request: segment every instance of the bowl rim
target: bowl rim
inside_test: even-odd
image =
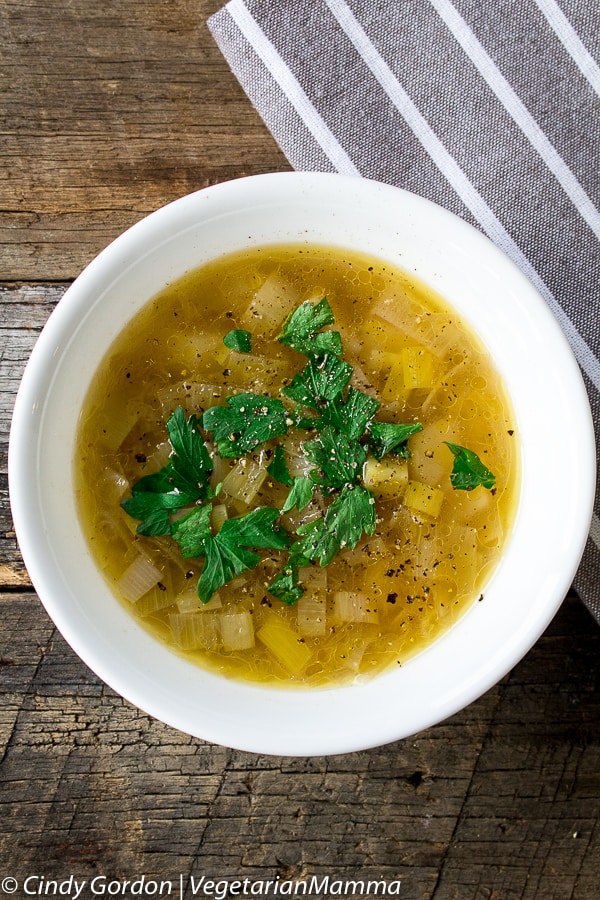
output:
[[[449,717],[486,692],[520,660],[547,627],[569,589],[583,552],[592,516],[596,463],[594,430],[584,382],[566,338],[543,298],[517,267],[486,236],[445,209],[403,189],[360,178],[336,174],[287,172],[251,176],[207,187],[167,204],[127,229],[89,263],[57,304],[39,337],[25,369],[15,403],[10,432],[8,460],[9,490],[16,535],[29,576],[51,618],[79,657],[112,688],[141,709],[181,731],[238,749],[274,755],[309,756],[356,751],[404,738]],[[325,197],[336,206],[338,218],[355,203],[374,210],[377,205],[413,216],[420,223],[435,223],[436,234],[443,233],[457,252],[463,244],[482,258],[491,271],[499,271],[523,304],[520,311],[531,316],[545,346],[536,346],[534,355],[551,350],[565,376],[561,403],[569,402],[571,422],[578,439],[568,438],[578,461],[578,473],[555,515],[569,526],[568,542],[556,545],[566,556],[560,566],[551,562],[538,579],[527,578],[528,590],[537,582],[544,601],[536,595],[515,633],[505,634],[506,647],[488,645],[478,653],[477,671],[469,673],[467,664],[457,661],[457,676],[440,691],[424,668],[439,644],[438,640],[402,668],[424,683],[430,705],[407,715],[383,715],[377,703],[384,688],[389,701],[391,672],[369,682],[344,688],[283,691],[229,681],[202,670],[201,680],[220,699],[200,717],[188,695],[177,709],[168,682],[148,679],[141,660],[124,658],[123,648],[134,633],[118,615],[118,649],[112,645],[108,634],[94,633],[94,614],[72,601],[64,554],[57,553],[47,529],[47,512],[41,504],[39,473],[44,458],[38,426],[47,435],[46,406],[86,324],[128,272],[135,272],[159,250],[179,239],[187,241],[199,222],[218,228],[218,216],[232,217],[242,208],[246,217],[284,209],[285,204],[322,204]],[[294,726],[284,733],[272,733],[282,711],[282,693],[297,716],[309,716],[312,730],[303,733]],[[254,727],[245,715],[232,724],[224,708],[241,700],[250,708],[258,707],[265,718]],[[168,679],[181,678],[189,664],[171,652],[156,654]],[[484,616],[476,604],[460,620],[468,640],[476,641]],[[342,717],[350,718],[358,707],[365,726],[341,729]],[[333,702],[342,705],[330,728],[325,726]],[[492,327],[495,314],[486,308],[479,314],[490,317]],[[499,627],[500,611],[487,624]],[[149,646],[147,640],[139,640],[145,654]]]

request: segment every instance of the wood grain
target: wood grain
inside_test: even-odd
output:
[[[1,714],[3,815],[0,826],[0,852],[7,872],[50,872],[54,878],[133,875],[141,873],[164,879],[195,876],[301,879],[315,874],[348,879],[402,879],[402,896],[414,898],[596,898],[600,838],[597,807],[600,794],[600,635],[577,600],[570,598],[540,642],[512,673],[481,699],[440,726],[382,748],[331,758],[277,758],[226,750],[176,732],[134,708],[99,681],[71,652],[32,593],[15,593],[0,600],[5,624],[2,652],[3,699]]]
[[[66,289],[67,285],[47,284],[0,285],[0,512],[0,585],[13,587],[26,585],[30,583],[17,546],[10,513],[7,468],[8,442],[12,412],[17,391],[25,366],[37,338],[52,310]]]
[[[190,878],[300,879],[328,875],[333,879],[402,879],[400,898],[419,900],[597,900],[600,860],[600,631],[574,595],[569,597],[540,641],[496,687],[451,719],[410,739],[361,753],[316,759],[264,757],[215,746],[173,730],[132,706],[85,667],[58,633],[32,589],[15,540],[8,501],[7,454],[11,412],[23,369],[41,328],[73,278],[102,247],[141,216],[187,192],[225,179],[290,168],[223,60],[206,27],[207,17],[221,6],[220,0],[108,0],[100,5],[81,0],[0,0],[0,85],[3,118],[0,148],[0,636],[0,875],[22,879],[31,874],[54,880],[102,876],[123,881],[144,875],[184,883],[183,898],[192,897]]]
[[[4,126],[0,191],[1,277],[7,280],[52,280],[73,278],[96,253],[139,218],[179,196],[223,180],[290,168],[227,66],[205,25],[208,15],[221,7],[219,2],[112,0],[97,6],[85,0],[52,0],[48,3],[1,0],[0,54],[2,69]]]

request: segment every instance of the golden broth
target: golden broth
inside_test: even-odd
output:
[[[118,598],[153,634],[197,663],[228,676],[265,683],[318,686],[349,681],[401,663],[441,635],[481,593],[502,552],[515,507],[517,488],[516,440],[510,405],[493,363],[477,339],[435,293],[388,264],[366,256],[323,247],[285,246],[255,249],[228,256],[188,274],[151,300],[129,323],[104,358],[83,408],[76,452],[76,488],[82,523],[95,559]],[[285,551],[262,551],[260,564],[223,587],[206,607],[199,603],[195,590],[204,560],[182,558],[177,544],[168,536],[146,537],[136,534],[137,523],[119,506],[138,479],[166,465],[170,451],[165,421],[177,406],[197,415],[241,390],[274,396],[305,366],[306,359],[275,340],[287,314],[304,300],[316,301],[326,295],[343,341],[344,357],[354,368],[351,384],[381,401],[377,420],[423,424],[423,430],[409,439],[409,460],[387,455],[381,465],[367,462],[363,481],[376,495],[377,523],[373,536],[364,535],[354,549],[341,552],[325,569],[313,564],[300,572],[305,595],[292,607],[269,595],[265,587],[285,563]],[[289,491],[266,472],[273,442],[260,447],[244,462],[215,458],[211,484],[224,486],[213,502],[212,525],[261,505],[281,508]],[[449,482],[454,458],[445,440],[470,448],[496,476],[495,490],[456,491]],[[291,475],[307,474],[301,443],[312,435],[292,428],[281,442]],[[222,338],[234,328],[252,332],[250,354],[227,349]],[[281,519],[288,531],[321,513],[318,495],[301,514],[293,510]],[[143,589],[148,571],[157,573],[150,589]],[[141,584],[130,587],[142,560]]]

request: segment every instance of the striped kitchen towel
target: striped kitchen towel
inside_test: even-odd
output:
[[[600,6],[596,0],[276,0],[233,0],[208,20],[209,27],[227,61],[294,169],[351,173],[397,185],[436,201],[481,229],[515,261],[538,288],[561,323],[584,374],[598,434],[600,424]],[[600,491],[589,539],[575,586],[591,611],[600,621]],[[563,485],[558,472],[556,490],[568,489],[568,463],[566,459]]]

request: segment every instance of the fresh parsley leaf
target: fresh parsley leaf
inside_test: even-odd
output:
[[[298,568],[304,567],[312,561],[318,561],[322,567],[328,565],[335,556],[340,552],[341,546],[334,533],[330,531],[325,520],[325,515],[297,528],[298,539],[292,545],[290,549],[290,558]]]
[[[302,405],[318,410],[327,402],[332,400],[341,395],[350,380],[353,371],[350,365],[336,356],[329,354],[319,358],[310,359],[302,371],[294,376],[291,383],[282,389],[282,393],[287,397]]]
[[[330,401],[321,411],[322,420],[338,431],[343,433],[351,440],[358,440],[363,434],[368,424],[379,408],[380,404],[376,399],[365,393],[350,386],[345,400],[339,396]]]
[[[307,417],[304,413],[301,406],[297,406],[292,410],[290,412],[290,418],[292,421],[294,427],[305,430],[318,430],[322,423],[321,416]]]
[[[267,587],[268,592],[283,602],[289,605],[294,605],[304,593],[304,589],[298,582],[298,570],[296,565],[290,563]]]
[[[179,406],[169,418],[166,423],[173,452],[169,462],[178,490],[198,491],[198,499],[207,499],[210,490],[208,480],[213,468],[209,452],[201,433],[197,417],[193,415],[186,419],[185,411]]]
[[[209,498],[211,492],[209,478],[213,468],[209,452],[200,432],[198,420],[194,414],[187,419],[183,407],[178,407],[167,421],[167,428],[173,452],[166,466],[157,472],[142,477],[132,486],[132,495],[121,502],[122,508],[133,518],[140,520],[136,533],[148,536],[156,536],[171,533],[170,513]]]
[[[342,548],[348,546],[351,550],[355,547],[364,532],[371,536],[374,532],[376,525],[376,519],[375,498],[371,491],[361,485],[346,485],[335,500],[331,503],[326,512],[325,519],[328,528],[334,533]]]
[[[207,539],[211,538],[210,520],[212,508],[210,504],[206,504],[200,507],[196,508],[186,515],[172,523],[171,528],[172,537],[179,543],[183,558],[195,558],[205,555],[205,548]]]
[[[260,560],[260,555],[246,547],[240,545],[234,542],[218,540],[218,535],[214,540],[214,544],[221,555],[223,570],[227,576],[228,581],[250,569],[254,569]],[[219,585],[216,589],[223,585]]]
[[[206,410],[203,417],[203,424],[205,429],[213,432],[220,455],[224,457],[240,457],[252,451],[263,442],[286,434],[288,415],[281,401],[277,399],[250,393],[243,393],[226,398],[227,406],[215,406]]]
[[[269,507],[261,507],[239,517],[226,520],[217,535],[217,541],[222,544],[227,543],[231,545],[239,544],[249,547],[264,549],[285,549],[289,543],[289,536],[283,527],[278,524],[280,513],[277,509]]]
[[[226,334],[223,339],[223,342],[228,348],[241,353],[250,353],[252,346],[252,336],[250,332],[246,330],[240,329],[239,330],[233,329]]]
[[[296,530],[300,537],[290,548],[290,558],[293,564],[302,567],[307,561],[318,561],[322,567],[328,565],[335,556],[345,547],[354,548],[364,532],[373,535],[376,525],[375,499],[373,494],[362,485],[349,485],[345,486],[328,507],[323,517],[301,526]]]
[[[198,584],[197,593],[203,603],[208,602],[214,593],[236,576],[256,567],[262,557],[248,548],[269,549],[286,549],[290,540],[288,533],[276,523],[280,514],[278,510],[271,508],[259,508],[243,516],[226,520],[216,536],[204,536],[201,542],[206,559]]]
[[[309,301],[303,302],[287,316],[278,339],[281,343],[289,343],[297,337],[305,338],[328,325],[334,324],[335,318],[326,296],[317,302],[313,304]]]
[[[282,343],[309,357],[332,353],[341,357],[342,349],[341,337],[338,332],[328,331],[322,333],[321,329],[334,323],[334,316],[326,297],[314,304],[309,301],[303,303],[293,311],[286,319],[278,339]]]
[[[170,534],[170,510],[174,508],[180,508],[167,505],[172,495],[161,495],[146,493],[139,493],[125,499],[121,504],[126,513],[135,519],[140,520],[140,524],[136,527],[136,533],[148,536],[157,536]]]
[[[317,468],[310,471],[309,475],[314,482],[330,489],[341,489],[346,485],[356,482],[361,473],[366,457],[366,452],[360,443],[355,441],[327,426],[320,433],[314,441],[306,441],[303,446],[306,456]]]
[[[208,603],[213,595],[217,591],[236,576],[230,564],[220,551],[219,546],[213,538],[205,540],[205,562],[197,586],[197,594],[202,603]],[[255,566],[259,559],[256,554],[256,561]],[[245,568],[252,568],[251,565]]]
[[[284,451],[282,445],[277,445],[275,449],[273,458],[267,467],[267,471],[275,480],[284,485],[289,486],[293,486],[293,479],[288,470]]]
[[[407,443],[409,437],[423,429],[421,423],[405,424],[398,424],[379,422],[372,422],[369,426],[370,439],[369,443],[374,456],[379,461],[391,451],[395,451],[398,456],[408,457],[409,453]]]
[[[495,487],[496,477],[482,462],[475,452],[451,442],[445,442],[454,455],[453,468],[450,478],[453,488],[470,491],[481,485],[490,490]]]
[[[170,494],[175,495],[185,493],[187,497],[192,497],[196,499],[197,490],[183,491],[179,490],[175,483],[175,475],[169,462],[168,464],[158,471],[144,476],[132,485],[132,494]],[[178,504],[174,504],[175,509]]]
[[[132,496],[122,501],[121,505],[127,514],[141,521],[136,530],[138,534],[149,536],[156,536],[171,533],[170,513],[192,504],[197,499],[194,494],[186,494],[175,490],[168,492],[154,492],[138,489],[139,482],[133,488]]]
[[[313,480],[306,477],[297,477],[293,479],[293,483],[281,511],[283,515],[295,507],[301,512],[306,507],[312,498],[315,487]]]

